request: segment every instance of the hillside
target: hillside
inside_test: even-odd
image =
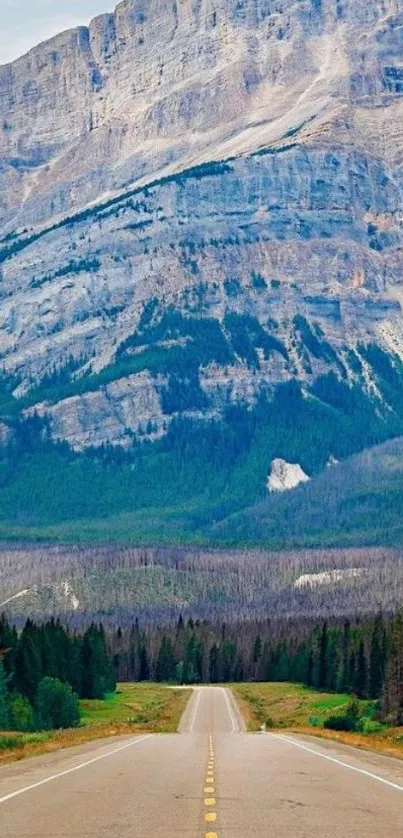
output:
[[[282,546],[321,546],[378,544],[403,545],[403,439],[397,439],[368,450],[339,464],[332,465],[306,485],[284,495],[270,498],[241,513],[234,515],[228,520],[215,525],[214,531],[218,537],[241,541],[275,543]]]
[[[331,618],[374,614],[380,607],[386,615],[403,605],[403,564],[400,551],[382,548],[284,551],[280,553],[258,550],[239,551],[186,548],[57,547],[53,545],[27,546],[19,544],[12,547],[2,544],[0,548],[0,610],[21,624],[28,617],[58,616],[72,626],[81,627],[93,620],[101,621],[106,625],[130,628],[138,618],[142,625],[160,626],[177,623],[179,617],[232,623],[242,621],[296,618],[318,619],[321,615]]]
[[[0,533],[6,535],[164,542],[235,538],[282,543],[288,539],[279,520],[300,497],[309,497],[316,480],[289,499],[266,499],[270,463],[281,458],[312,479],[326,470],[326,465],[403,435],[402,216],[403,70],[401,64],[403,17],[396,0],[251,0],[170,4],[125,0],[113,13],[96,18],[89,27],[63,33],[0,70]],[[379,494],[372,485],[372,501],[359,502],[358,522],[331,525],[332,538],[361,543]],[[399,526],[389,529],[390,513],[386,502],[370,542],[400,537]],[[321,523],[310,525],[309,541],[317,542],[329,530],[323,505]],[[280,523],[267,523],[266,506]],[[392,494],[401,479],[393,477]]]

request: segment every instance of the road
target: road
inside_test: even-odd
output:
[[[319,739],[288,734],[270,733],[247,734],[231,693],[221,687],[195,689],[182,720],[179,734],[124,737],[93,743],[2,767],[0,774],[0,835],[4,838],[153,838],[287,838],[397,838],[403,835],[403,762]]]

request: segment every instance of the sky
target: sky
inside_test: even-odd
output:
[[[33,46],[65,29],[71,28],[79,25],[87,25],[92,18],[99,14],[113,10],[118,0],[0,0],[0,65],[4,64],[25,53]]]

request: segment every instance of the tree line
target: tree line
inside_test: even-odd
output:
[[[20,633],[3,616],[0,620],[0,729],[42,729],[75,725],[79,722],[78,698],[101,698],[116,688],[116,681],[149,681],[193,684],[253,681],[280,681],[299,682],[316,689],[344,693],[374,700],[379,719],[403,726],[403,612],[392,616],[380,614],[371,617],[314,621],[309,617],[239,621],[225,623],[179,618],[175,625],[164,627],[136,622],[130,628],[113,630],[92,623],[83,633],[70,631],[53,619],[39,626],[29,619]]]
[[[79,722],[79,698],[103,698],[106,693],[114,690],[116,685],[114,667],[107,649],[107,641],[104,628],[93,624],[82,634],[68,632],[59,621],[51,620],[39,626],[29,619],[20,633],[11,626],[4,615],[0,619],[0,729],[29,730],[77,726]]]
[[[314,688],[334,692],[355,694],[358,698],[369,698],[379,702],[379,717],[397,724],[403,724],[403,615],[383,616],[380,612],[376,617],[314,622],[310,618],[240,622],[218,625],[205,621],[179,618],[176,626],[169,629],[150,627],[142,630],[137,622],[128,630],[119,629],[109,635],[109,644],[118,678],[122,680],[149,680],[185,683],[212,683],[254,681],[283,681],[298,682]]]

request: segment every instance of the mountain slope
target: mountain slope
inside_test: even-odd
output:
[[[307,485],[302,486],[284,496],[267,499],[252,508],[232,516],[229,520],[218,523],[214,528],[215,538],[237,542],[271,543],[284,547],[292,546],[373,545],[382,544],[403,545],[403,527],[402,523],[403,505],[403,438],[372,448],[341,463],[330,466]]]
[[[167,539],[181,509],[188,504],[194,533],[264,498],[270,461],[278,457],[300,465],[310,477],[324,469],[329,458],[340,459],[403,433],[401,284],[402,278],[403,15],[396,0],[285,0],[163,3],[126,0],[114,12],[39,46],[13,64],[0,68],[0,343],[1,493],[3,523],[30,527],[158,509]]]

